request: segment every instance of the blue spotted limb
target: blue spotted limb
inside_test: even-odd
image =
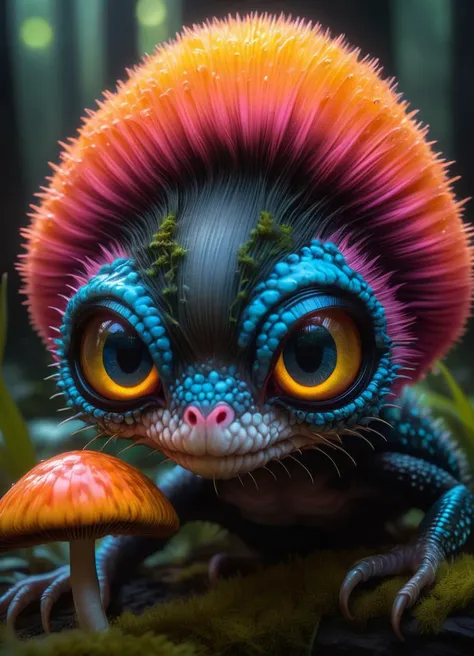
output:
[[[345,578],[340,591],[340,601],[342,612],[348,619],[352,619],[349,607],[349,598],[356,586],[373,578],[409,573],[413,575],[397,594],[392,609],[392,626],[397,636],[402,640],[401,622],[404,611],[414,605],[425,588],[434,582],[438,566],[446,558],[453,555],[466,544],[471,536],[474,511],[474,496],[467,486],[458,482],[455,478],[435,465],[410,455],[395,453],[385,453],[378,456],[373,464],[374,478],[409,493],[414,492],[414,498],[433,504],[421,524],[417,538],[410,544],[397,546],[389,553],[365,558],[354,565]]]

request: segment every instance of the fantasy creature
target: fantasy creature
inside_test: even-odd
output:
[[[183,522],[202,518],[223,524],[269,562],[325,544],[326,534],[366,544],[367,531],[415,506],[427,512],[415,540],[355,564],[341,586],[341,610],[350,618],[349,597],[356,586],[373,578],[405,573],[412,576],[395,597],[391,623],[400,637],[402,615],[434,580],[439,563],[464,548],[471,534],[474,505],[465,458],[445,429],[428,415],[407,385],[418,381],[463,333],[472,298],[472,249],[446,167],[392,83],[383,79],[378,64],[307,22],[253,14],[186,29],[176,41],[158,48],[88,115],[76,138],[63,146],[61,158],[34,211],[21,267],[32,322],[53,354],[58,389],[76,418],[97,426],[101,435],[129,439],[157,450],[177,464],[161,485]],[[104,606],[109,603],[111,582],[126,566],[135,565],[165,544],[148,538],[106,537],[97,555]],[[19,581],[0,601],[11,622],[31,600],[41,596],[42,618],[47,629],[52,605],[70,585],[68,568]],[[218,572],[227,563],[222,555],[211,567]]]

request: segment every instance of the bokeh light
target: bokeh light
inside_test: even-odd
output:
[[[43,49],[48,47],[51,43],[53,39],[53,30],[48,21],[40,17],[29,17],[20,25],[20,36],[21,40],[28,48],[35,49]]]
[[[136,7],[136,17],[138,22],[145,27],[155,27],[161,25],[165,22],[167,15],[167,8],[164,0],[138,0]]]

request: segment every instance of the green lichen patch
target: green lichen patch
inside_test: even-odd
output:
[[[279,225],[268,211],[261,211],[256,227],[251,230],[249,240],[238,248],[237,258],[239,273],[239,288],[235,299],[230,308],[230,321],[236,323],[241,305],[249,297],[249,289],[252,279],[267,257],[275,256],[280,252],[291,251],[293,247],[292,227],[285,224]]]
[[[4,641],[0,651],[0,656],[145,656],[198,656],[203,653],[198,647],[185,641],[178,645],[172,642],[162,635],[154,635],[151,631],[139,636],[127,634],[115,627],[106,632],[98,633],[86,633],[79,630],[67,631],[44,638],[34,639],[27,642],[21,642],[10,636],[4,636]]]

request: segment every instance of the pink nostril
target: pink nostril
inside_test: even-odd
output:
[[[212,411],[207,418],[206,422],[208,426],[218,426],[221,428],[225,428],[229,426],[232,422],[234,420],[235,414],[233,410],[230,406],[226,405],[220,405]]]
[[[200,409],[195,406],[189,406],[185,411],[183,415],[184,422],[193,428],[207,426],[208,428],[217,427],[223,429],[230,425],[234,419],[235,414],[232,408],[226,404],[222,404],[215,408],[206,416],[204,416]]]
[[[206,422],[206,420],[199,409],[194,406],[190,406],[185,410],[183,418],[184,420],[189,426],[194,427],[198,425],[204,425]]]
[[[222,410],[223,411],[219,411],[218,415],[216,417],[216,423],[219,424],[224,423],[227,417],[227,412]]]

